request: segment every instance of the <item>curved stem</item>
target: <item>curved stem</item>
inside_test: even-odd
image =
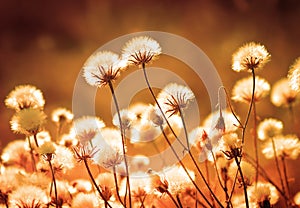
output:
[[[36,172],[37,171],[35,158],[34,157],[33,148],[30,141],[30,137],[29,136],[27,137],[29,148],[30,146],[30,151],[32,163],[33,172],[34,170]]]
[[[286,185],[286,191],[288,199],[290,199],[290,191],[288,178],[287,173],[287,169],[286,165],[285,158],[283,155],[281,158],[283,167],[284,177]]]
[[[34,140],[37,147],[39,147],[39,145],[37,139],[37,134],[32,135],[34,136]]]
[[[117,113],[120,126],[120,130],[122,139],[122,149],[124,157],[125,168],[126,172],[126,185],[128,190],[129,202],[129,207],[131,208],[132,206],[131,192],[129,176],[128,164],[127,160],[126,151],[125,146],[126,148],[125,137],[125,133],[123,129],[120,113],[120,111],[116,96],[114,90],[111,80],[108,81],[108,82],[111,92],[113,98]],[[124,202],[125,204],[126,198],[126,197],[125,197]]]
[[[148,88],[153,98],[161,113],[163,117],[166,122],[166,123],[174,136],[175,136],[176,139],[184,149],[185,151],[189,151],[188,150],[187,148],[177,136],[169,122],[165,115],[165,114],[162,109],[156,98],[156,97],[149,82],[148,77],[146,71],[145,65],[143,62],[142,67],[143,71],[145,80]]]
[[[52,164],[50,160],[48,160],[49,166],[51,171],[53,184],[54,186],[55,200],[55,204],[57,208],[58,206],[58,200],[57,189],[55,175]]]
[[[252,90],[252,94],[250,103],[247,115],[243,126],[242,139],[242,144],[244,144],[245,131],[249,121],[250,116],[252,109],[253,104],[255,101],[255,87],[256,83],[255,78],[255,73],[254,69],[251,70],[252,74],[253,82]]]
[[[257,122],[256,105],[254,101],[253,106],[253,117],[254,121],[253,128],[253,134],[254,144],[255,156],[256,168],[255,183],[256,181],[255,186],[257,186],[258,178],[258,170],[259,162],[258,153],[257,140],[258,142],[257,133]]]
[[[274,157],[277,170],[277,171],[279,175],[281,185],[284,196],[285,194],[285,188],[282,175],[281,172],[278,159],[277,152],[274,139],[272,138],[271,137],[273,151],[274,153]]]
[[[240,175],[242,181],[244,192],[246,207],[249,208],[249,204],[247,190],[247,186],[245,182],[242,170],[240,164],[240,162],[237,156],[233,157],[235,158],[235,161],[237,165],[238,169],[238,171]]]
[[[176,151],[172,145],[164,131],[163,127],[161,125],[160,128],[162,132],[165,139],[170,147],[176,158],[182,167],[193,184],[197,190],[207,203],[210,207],[214,207],[212,205],[200,189],[194,180],[193,180],[185,166],[179,157]]]
[[[222,203],[219,200],[212,189],[211,189],[210,185],[206,179],[205,178],[205,177],[200,169],[198,164],[197,163],[197,162],[191,152],[192,151],[188,151],[188,153],[192,160],[194,165],[195,165],[196,168],[202,179],[210,192],[212,197],[216,200],[220,207],[223,207]],[[184,119],[181,109],[179,108],[180,117],[183,124],[185,123],[184,120]],[[185,132],[185,136],[187,139],[188,142],[188,136],[185,125],[183,125],[185,129],[184,134]]]
[[[174,203],[177,208],[183,208],[181,207],[177,204],[177,202],[172,195],[167,189],[166,191],[167,195],[171,198],[172,202]]]
[[[189,140],[186,126],[184,116],[183,118],[183,113],[180,106],[178,106],[179,112],[183,126],[184,131],[186,139],[187,144],[187,148],[189,152],[190,151]]]
[[[125,207],[125,205],[120,196],[119,192],[118,181],[117,182],[116,168],[117,167],[113,166],[113,171],[114,179],[116,190],[117,197],[121,204]]]
[[[112,207],[108,202],[102,193],[97,184],[94,178],[88,165],[87,160],[85,157],[83,160],[89,176],[93,184],[97,190],[102,199],[104,200],[105,204],[107,204],[108,207],[112,208]]]

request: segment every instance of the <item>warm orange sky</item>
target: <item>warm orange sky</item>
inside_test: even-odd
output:
[[[182,36],[193,42],[207,54],[218,70],[226,87],[231,90],[234,81],[246,75],[234,73],[230,70],[231,58],[232,53],[245,42],[250,41],[260,42],[266,46],[272,55],[272,60],[267,66],[263,76],[268,78],[271,84],[286,74],[289,65],[299,56],[300,34],[299,24],[300,0],[254,0],[250,1],[242,0],[189,1],[159,0],[152,1],[124,0],[109,0],[95,1],[91,0],[48,2],[47,3],[36,0],[30,1],[13,0],[1,2],[0,11],[0,94],[0,128],[2,139],[12,140],[16,137],[10,132],[8,122],[14,112],[5,108],[3,102],[6,95],[18,84],[34,84],[43,91],[46,101],[46,110],[48,114],[53,107],[63,106],[71,108],[73,87],[77,76],[84,62],[98,47],[115,38],[129,33],[148,30],[164,31]],[[265,115],[281,115],[284,111],[270,108],[269,112],[262,111]]]

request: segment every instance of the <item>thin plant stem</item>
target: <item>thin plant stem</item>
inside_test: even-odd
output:
[[[211,149],[211,153],[213,157],[214,166],[215,168],[218,181],[225,194],[227,203],[232,204],[230,203],[232,202],[228,201],[229,197],[227,186],[227,180],[225,177],[224,184],[223,186],[219,173],[218,168],[216,162],[216,158],[212,150]]]
[[[113,166],[113,171],[114,179],[116,190],[117,197],[121,204],[125,207],[125,205],[120,196],[119,191],[118,180],[117,182],[116,168],[117,167]]]
[[[34,158],[33,148],[30,141],[30,137],[29,136],[27,137],[29,148],[30,146],[30,151],[32,163],[33,172],[34,170],[36,172],[37,171],[35,157]]]
[[[33,135],[36,146],[39,147],[39,145],[37,139],[37,134],[35,134]]]
[[[188,153],[193,162],[193,163],[195,166],[202,179],[207,187],[211,194],[211,195],[219,205],[221,207],[223,207],[222,203],[219,200],[212,189],[211,189],[210,185],[206,179],[197,163],[197,162],[191,152],[192,151],[188,151]],[[181,121],[182,119],[182,123],[184,123],[184,118],[181,110],[180,110],[179,110]],[[185,132],[185,136],[187,139],[188,142],[188,135],[186,130],[183,132]],[[186,129],[186,127],[184,124],[184,128]],[[214,204],[214,199],[213,202]],[[180,109],[180,107],[178,108]]]
[[[254,143],[255,157],[256,167],[255,165],[256,169],[255,180],[255,183],[256,181],[255,186],[257,186],[258,178],[258,168],[259,164],[258,151],[257,140],[258,142],[257,133],[257,117],[256,108],[256,104],[254,101],[253,106],[253,122],[254,120],[253,129],[253,135]]]
[[[241,178],[244,191],[244,195],[245,199],[246,208],[249,208],[249,204],[247,190],[247,186],[244,179],[243,173],[241,168],[240,163],[241,159],[240,161],[236,155],[234,158],[238,168],[238,172],[239,172]]]
[[[170,192],[166,189],[166,192],[167,194],[170,198],[177,208],[183,208],[181,207],[180,207]]]
[[[276,184],[270,177],[266,172],[264,168],[259,165],[259,173],[263,178],[274,186],[277,190],[286,200],[288,199],[287,196],[286,196],[284,191],[277,185]],[[251,156],[246,153],[244,153],[244,155],[249,163],[253,165],[255,164],[255,159],[251,157]]]
[[[283,155],[281,158],[283,169],[284,177],[286,185],[286,193],[289,200],[290,198],[290,191],[288,178],[287,173],[287,167],[286,163],[285,158]]]
[[[99,188],[94,178],[88,165],[87,159],[85,157],[83,160],[87,171],[90,178],[93,184],[101,197],[107,205],[108,207],[112,208],[112,207],[108,202]]]
[[[51,171],[52,177],[52,181],[54,186],[55,200],[55,204],[57,208],[58,208],[58,202],[57,187],[56,182],[55,175],[51,161],[52,160],[48,160],[49,166]],[[52,188],[51,189],[52,191]]]
[[[255,87],[256,83],[255,78],[255,73],[254,69],[251,69],[253,81],[252,94],[249,107],[247,115],[243,126],[242,137],[242,144],[244,144],[245,135],[245,131],[248,124],[249,120],[253,105],[255,101]]]
[[[129,207],[131,208],[132,206],[131,192],[129,176],[128,164],[127,159],[125,145],[126,147],[125,138],[125,132],[123,129],[120,113],[120,111],[118,103],[114,90],[111,80],[108,81],[108,82],[111,92],[113,98],[117,113],[120,126],[120,130],[122,139],[122,149],[124,157],[125,168],[126,172],[126,185],[128,190],[129,202]],[[125,204],[126,199],[125,197],[124,202]]]
[[[184,149],[184,151],[189,151],[189,149],[187,149],[187,148],[177,136],[168,120],[165,115],[165,114],[162,109],[156,98],[156,97],[149,82],[148,77],[146,71],[145,65],[143,62],[142,67],[143,71],[145,80],[148,88],[155,102],[161,113],[163,117],[166,122],[166,123],[170,129],[172,133],[175,137],[176,139]]]
[[[176,194],[176,198],[179,206],[181,208],[183,208],[183,206],[181,202],[180,198],[178,194]]]
[[[197,198],[197,193],[196,191],[196,196],[192,195],[189,191],[187,194],[194,199],[195,199],[196,203],[195,204],[196,208],[197,208],[198,204],[200,204],[202,208],[206,208],[208,207]]]
[[[281,172],[278,159],[277,152],[274,139],[275,138],[271,138],[272,146],[274,154],[274,158],[276,166],[277,171],[279,175],[281,185],[283,193],[285,194],[285,188],[282,175]]]
[[[204,164],[205,164],[206,178],[208,185],[211,186],[209,174],[208,164],[208,160],[205,160]],[[213,204],[214,204],[214,199],[212,195],[210,193],[210,197]]]
[[[179,112],[182,122],[185,135],[187,144],[187,148],[189,152],[190,151],[189,140],[188,136],[187,129],[184,117],[183,118],[183,113],[181,108],[182,107],[178,106]]]
[[[197,190],[207,203],[210,207],[214,207],[213,206],[209,201],[204,194],[200,189],[187,170],[185,166],[179,157],[176,151],[172,145],[170,141],[164,131],[163,127],[161,125],[160,128],[162,132],[164,137],[171,149],[178,161],[182,167],[193,184]]]

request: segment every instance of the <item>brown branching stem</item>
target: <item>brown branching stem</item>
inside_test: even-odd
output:
[[[101,197],[107,205],[108,207],[112,208],[112,207],[108,202],[99,188],[99,187],[96,182],[94,178],[88,165],[87,159],[85,158],[83,158],[84,163],[89,176],[93,184]]]
[[[54,185],[55,200],[55,204],[56,208],[58,208],[58,201],[57,188],[55,176],[54,170],[50,159],[49,161],[48,159],[48,163],[51,171],[53,186]],[[52,187],[51,188],[52,190]]]
[[[124,157],[125,168],[126,172],[126,184],[128,192],[129,202],[129,207],[131,208],[132,206],[131,192],[129,176],[128,164],[126,152],[125,146],[126,148],[125,137],[125,133],[123,129],[120,113],[120,111],[118,103],[114,90],[111,80],[108,81],[108,82],[111,92],[113,98],[117,113],[120,126],[121,135],[122,139],[122,149]],[[126,197],[124,200],[124,204],[126,201]]]
[[[161,132],[162,132],[165,139],[170,147],[176,158],[182,167],[193,184],[197,190],[204,199],[209,206],[212,207],[214,206],[209,202],[209,201],[202,191],[200,189],[196,183],[192,178],[190,174],[181,160],[178,155],[176,151],[172,145],[164,130],[162,126],[160,126]]]

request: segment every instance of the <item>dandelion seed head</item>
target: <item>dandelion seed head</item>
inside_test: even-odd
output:
[[[99,197],[94,193],[79,193],[73,198],[71,207],[76,208],[83,208],[81,207],[88,208],[94,208],[99,207],[100,203]]]
[[[175,195],[179,193],[187,188],[193,187],[193,184],[187,175],[184,169],[180,166],[171,166],[173,167],[168,167],[163,170],[163,172],[168,182],[168,189],[170,192],[171,193]],[[195,173],[191,170],[187,170],[192,179],[195,180]]]
[[[163,125],[165,122],[164,118],[161,112],[158,108],[159,107],[150,105],[147,109],[146,111],[147,111],[148,116],[148,120],[152,122],[154,124],[152,125],[159,126],[163,126]]]
[[[150,123],[150,121],[143,119],[142,121],[134,125],[134,126],[131,130],[130,134],[131,134],[130,138],[130,142],[132,143],[147,142],[152,141],[159,137],[161,134],[162,133],[159,127],[152,125],[152,123]]]
[[[187,86],[179,85],[175,83],[170,83],[162,89],[162,91],[158,94],[157,99],[164,113],[169,117],[170,117],[175,114],[177,114],[181,111],[187,108],[189,103],[194,100],[195,97],[193,92]]]
[[[35,109],[29,108],[28,109],[24,109],[17,112],[16,113],[12,118],[10,122],[13,132],[18,133],[24,134],[28,136],[36,134],[41,131],[43,126],[46,122],[47,117],[45,113],[39,109]]]
[[[42,110],[44,106],[45,102],[42,92],[34,86],[30,85],[18,85],[20,86],[16,86],[14,90],[9,93],[9,94],[5,100],[5,105],[9,108],[13,109],[17,111],[28,108],[40,109]]]
[[[273,85],[273,87],[271,93],[271,102],[277,107],[288,107],[292,105],[294,105],[298,103],[300,99],[300,93],[299,93],[291,88],[290,86],[287,78],[283,78],[279,80]]]
[[[276,155],[279,157],[285,157],[293,160],[297,159],[300,152],[300,145],[299,138],[295,135],[278,135],[273,138],[275,146],[276,151]],[[263,144],[262,148],[262,152],[267,159],[275,158],[274,157],[274,152],[273,145],[271,140],[268,140],[267,142]]]
[[[257,130],[258,136],[259,139],[263,141],[264,141],[275,136],[280,135],[281,135],[283,128],[283,124],[280,120],[272,118],[268,118],[259,123]]]
[[[97,164],[105,168],[111,168],[121,164],[124,159],[123,152],[122,139],[120,133],[117,129],[105,128],[101,131],[101,135],[102,137],[101,139],[93,140],[93,145],[99,150],[92,156],[92,160]]]
[[[232,93],[232,100],[237,101],[235,102],[249,103],[251,102],[253,87],[253,79],[250,75],[250,77],[244,78],[236,82],[236,83],[233,88]],[[255,87],[254,98],[254,102],[258,102],[268,95],[270,91],[270,84],[264,79],[256,75],[255,80]]]
[[[59,144],[63,146],[68,147],[77,146],[79,142],[76,138],[75,136],[68,134],[63,134],[60,138],[59,140]]]
[[[251,201],[254,203],[255,203],[260,207],[262,207],[258,205],[264,205],[262,204],[267,202],[268,200],[271,205],[272,205],[276,204],[279,199],[279,194],[277,190],[272,184],[264,182],[260,182],[260,181],[254,186],[249,187],[248,192],[250,200]]]
[[[37,150],[37,151],[40,155],[49,154],[55,154],[56,147],[55,146],[53,142],[49,141],[50,142],[46,142],[40,146]]]
[[[58,124],[59,123],[70,123],[73,119],[74,115],[68,110],[65,108],[56,108],[56,109],[52,111],[52,115],[51,117],[53,122]]]
[[[47,205],[50,201],[49,197],[47,196],[46,191],[36,186],[28,185],[20,186],[10,194],[9,195],[9,203],[11,207],[42,207]]]
[[[91,192],[92,188],[92,185],[90,181],[85,179],[80,178],[75,180],[70,183],[72,187],[69,188],[70,193],[74,193],[72,194],[79,193],[87,193]]]
[[[137,65],[146,64],[155,59],[161,54],[161,48],[158,42],[155,40],[149,37],[145,36],[141,36],[133,38],[127,42],[123,48],[122,53],[122,59],[127,60],[128,60],[129,63]]]
[[[135,169],[136,171],[140,171],[144,169],[150,164],[150,160],[147,156],[143,155],[134,155],[131,159],[130,163],[131,165],[131,169],[133,170]]]
[[[240,148],[242,146],[242,142],[239,138],[237,134],[238,133],[229,133],[231,134],[227,134],[223,135],[222,139],[224,147],[226,148],[224,149],[229,149],[229,150],[237,148]]]
[[[110,82],[114,81],[115,80],[119,77],[120,71],[123,67],[123,63],[120,59],[118,54],[108,51],[102,51],[94,54],[87,60],[83,67],[83,76],[88,84],[92,86],[101,87],[106,85]]]
[[[294,197],[294,201],[296,205],[300,205],[300,192],[297,192],[295,196]]]
[[[151,178],[149,175],[149,174],[142,172],[136,172],[131,174],[131,178],[133,178],[133,180],[130,180],[130,185],[132,193],[133,199],[138,200],[140,196],[141,197],[144,197],[148,195],[150,195],[153,190],[153,189],[151,186]],[[126,180],[123,180],[120,187],[120,195],[123,196],[125,195],[126,189]]]
[[[74,120],[73,125],[73,126],[71,129],[71,136],[74,136],[83,144],[90,141],[94,138],[100,133],[100,128],[101,130],[104,126],[105,128],[105,124],[100,118],[93,116],[85,116]]]
[[[256,70],[254,71],[261,69],[270,59],[270,55],[264,46],[260,44],[252,42],[246,44],[241,47],[233,54],[232,63],[232,69],[237,72],[243,71],[247,71]]]
[[[246,187],[247,186],[251,186],[254,180],[256,171],[254,167],[249,163],[245,161],[241,161],[240,164],[244,179]],[[228,176],[233,180],[234,180],[238,169],[236,163],[231,163],[228,170]],[[237,178],[238,182],[242,184],[242,180],[240,175],[239,172]]]
[[[127,130],[131,128],[132,122],[134,122],[136,119],[136,115],[128,110],[124,109],[123,109],[118,113],[120,113],[122,129],[125,130]],[[113,123],[116,127],[120,128],[120,124],[118,115],[116,112],[113,118]]]
[[[296,59],[292,65],[293,66],[290,66],[288,74],[288,78],[291,89],[298,92],[300,91],[300,57]]]

